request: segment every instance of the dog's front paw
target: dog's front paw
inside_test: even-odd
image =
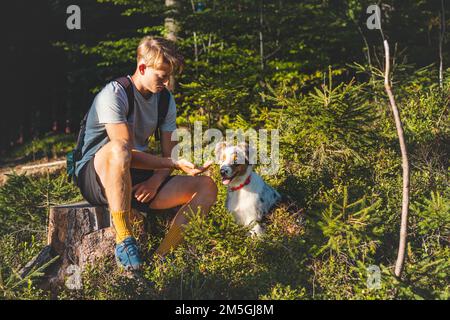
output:
[[[259,237],[263,235],[264,234],[264,230],[259,223],[256,223],[250,231],[250,235],[255,237]]]

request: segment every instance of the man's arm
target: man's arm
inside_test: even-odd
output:
[[[131,131],[127,123],[120,123],[118,124],[107,124],[105,125],[108,136],[111,141],[116,140],[120,140],[126,142],[127,149],[132,153],[131,167],[141,169],[163,169],[170,170],[175,168],[175,164],[170,157],[161,157],[149,154],[132,149],[133,144]]]

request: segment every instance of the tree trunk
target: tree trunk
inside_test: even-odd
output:
[[[165,18],[165,26],[167,34],[167,39],[171,40],[175,42],[177,41],[178,26],[174,18],[169,16]],[[176,5],[176,0],[165,0],[165,5],[170,8],[168,13],[173,13],[174,11],[173,7]]]
[[[50,267],[46,274],[45,284],[43,286],[50,289],[54,292],[59,290],[62,285],[68,286],[72,285],[74,289],[79,289],[73,279],[77,279],[81,282],[81,272],[85,269],[87,265],[93,263],[98,259],[104,258],[113,259],[114,255],[115,237],[115,232],[109,212],[106,207],[95,207],[90,205],[85,202],[71,204],[51,207],[49,216],[48,229],[48,244],[38,256],[32,260],[47,261],[52,257],[59,256],[58,261]],[[132,219],[133,230],[135,235],[139,235],[138,238],[144,234],[144,226],[142,217],[133,210]],[[36,264],[31,262],[23,269],[22,273],[26,275],[26,271]]]
[[[169,16],[165,18],[165,24],[166,34],[167,34],[166,38],[172,41],[176,42],[177,40],[178,27],[176,22],[174,18],[170,16],[174,13],[174,6],[176,6],[176,0],[165,0],[165,3],[166,7],[169,7]],[[168,87],[169,91],[173,92],[175,88],[176,85],[175,81],[175,77],[171,74]]]
[[[441,9],[442,11],[440,15],[441,19],[440,35],[439,40],[439,57],[440,61],[439,68],[439,83],[441,90],[443,87],[443,80],[444,76],[443,75],[443,55],[442,50],[444,41],[445,33],[445,23],[446,25],[445,16],[445,11],[444,4],[443,0],[441,0]]]
[[[260,27],[259,34],[260,52],[260,64],[261,70],[264,70],[264,50],[263,31],[263,0],[261,0],[260,3],[260,15],[259,19]]]
[[[407,238],[407,232],[409,204],[409,176],[410,172],[409,167],[408,156],[402,124],[397,106],[392,92],[389,78],[390,72],[390,62],[389,45],[386,39],[384,40],[385,58],[385,80],[384,85],[389,98],[390,104],[391,105],[395,121],[401,152],[402,160],[403,178],[402,201],[401,222],[399,246],[397,259],[395,267],[395,273],[396,277],[400,278],[402,273],[405,257]]]

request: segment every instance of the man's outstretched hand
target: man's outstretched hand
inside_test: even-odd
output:
[[[181,160],[173,160],[176,169],[179,169],[190,175],[194,176],[200,174],[204,172],[212,165],[213,161],[208,161],[202,166],[197,166],[194,164],[184,159],[179,159]]]

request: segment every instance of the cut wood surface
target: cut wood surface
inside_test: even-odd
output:
[[[26,170],[33,169],[43,168],[55,166],[62,166],[66,165],[66,160],[59,160],[61,161],[56,161],[48,163],[33,165],[22,166],[22,170]]]
[[[19,164],[15,163],[11,164],[5,164],[0,167],[0,186],[6,183],[8,179],[8,175],[15,173],[21,175],[21,174],[30,175],[50,173],[53,173],[63,169],[66,165],[66,160],[60,159],[52,162],[48,162],[48,160],[42,159],[37,161]]]

